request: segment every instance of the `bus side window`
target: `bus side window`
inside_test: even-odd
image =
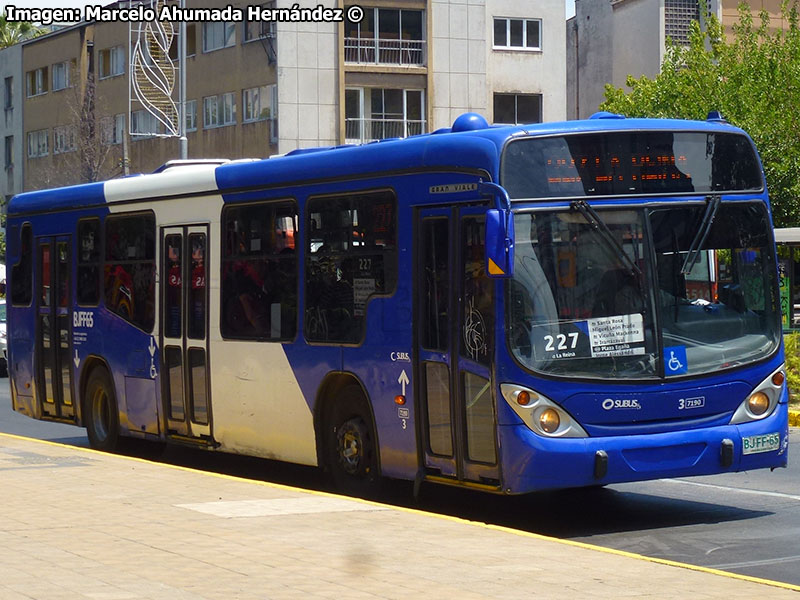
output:
[[[29,306],[32,300],[33,275],[32,244],[32,233],[30,224],[26,224],[22,226],[20,233],[20,240],[18,250],[19,259],[17,263],[13,265],[11,276],[11,298],[13,306]]]
[[[358,343],[363,339],[369,298],[376,295],[386,295],[393,292],[397,279],[396,202],[393,192],[383,191],[332,197],[328,196],[312,198],[307,203],[307,235],[306,276],[305,337],[310,341],[341,343]]]
[[[297,261],[295,249],[298,213],[295,202],[283,200],[238,206],[225,206],[222,218],[224,235],[222,257],[223,273],[221,287],[222,308],[220,326],[224,338],[285,341],[294,339],[296,333],[297,309]]]
[[[85,306],[96,306],[99,302],[100,297],[99,282],[101,256],[100,251],[100,219],[80,219],[77,226],[78,240],[77,292],[78,304]]]
[[[155,311],[155,219],[152,213],[135,213],[135,214],[106,217],[105,224],[106,253],[104,267],[104,294],[106,308],[147,332],[153,331]]]

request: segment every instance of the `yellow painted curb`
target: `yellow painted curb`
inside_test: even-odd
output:
[[[5,437],[59,447],[86,453],[92,453],[124,460],[147,463],[181,471],[224,479],[319,496],[345,499],[360,503],[402,512],[470,525],[520,536],[633,559],[733,579],[800,592],[800,586],[773,580],[759,578],[717,569],[648,556],[571,540],[557,538],[513,528],[475,521],[453,516],[437,514],[418,509],[397,506],[349,496],[344,496],[322,491],[312,490],[264,481],[254,480],[241,477],[205,471],[188,467],[167,464],[119,454],[114,454],[66,444],[0,432],[0,437]],[[800,412],[791,411],[796,419],[800,420]]]

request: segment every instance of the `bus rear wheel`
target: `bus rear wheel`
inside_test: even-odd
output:
[[[119,416],[113,383],[106,369],[98,367],[93,370],[87,382],[83,417],[87,430],[87,434],[91,447],[97,450],[112,452],[118,449],[119,441]]]
[[[327,429],[326,444],[327,464],[336,488],[343,493],[355,495],[371,494],[377,491],[379,479],[376,442],[371,420],[360,390],[357,386],[348,386],[340,394],[331,410]]]

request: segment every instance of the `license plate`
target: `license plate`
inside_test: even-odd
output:
[[[742,438],[742,452],[744,455],[767,452],[778,450],[780,445],[780,433],[772,433]]]

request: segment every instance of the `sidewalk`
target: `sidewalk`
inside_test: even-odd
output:
[[[741,599],[759,597],[800,599],[799,587],[774,584],[521,532],[326,494],[230,477],[0,434],[0,478],[3,508],[0,524],[0,596],[3,600],[264,599],[339,598],[348,600],[384,598],[396,599],[559,598],[712,598]]]

